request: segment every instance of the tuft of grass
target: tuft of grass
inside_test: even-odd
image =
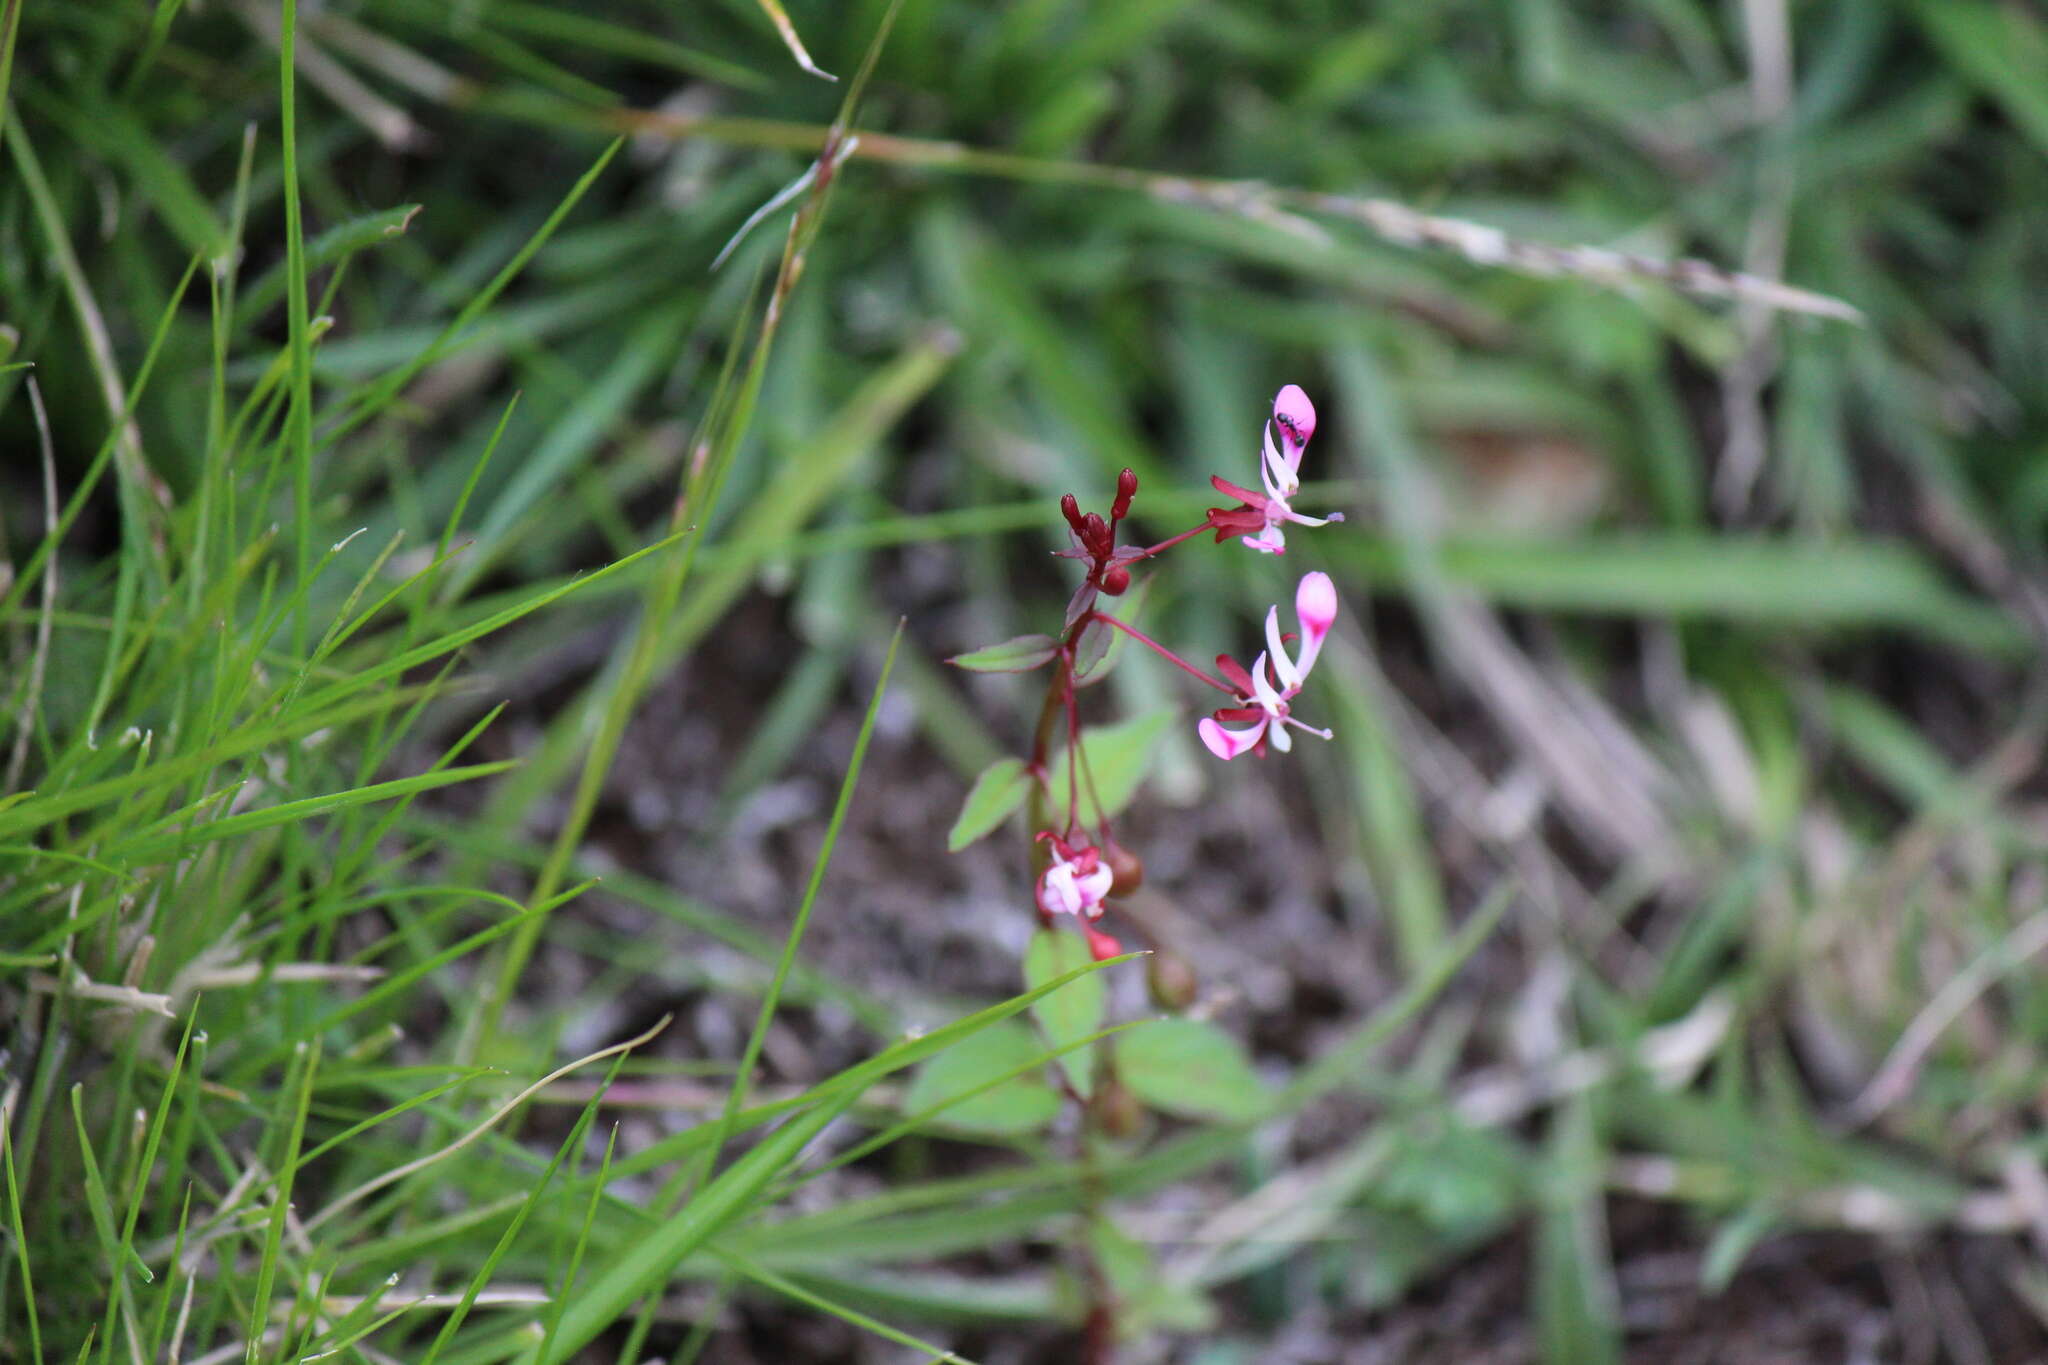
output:
[[[1774,1237],[1841,1232],[1925,1251],[1988,1237],[2011,1284],[2035,1285],[2039,983],[2040,563],[2048,516],[2045,20],[2028,5],[1395,4],[625,5],[596,18],[563,1],[0,4],[0,439],[0,885],[0,1359],[559,1361],[715,1348],[695,1290],[772,1302],[943,1359],[951,1331],[1069,1331],[1074,1296],[1051,1274],[958,1271],[1067,1234],[1099,1181],[1130,1225],[1090,1232],[1144,1335],[1189,1334],[1255,1359],[1305,1295],[1327,1321],[1367,1323],[1472,1258],[1530,1249],[1518,1338],[1558,1362],[1658,1350],[1630,1309],[1617,1201],[1670,1207],[1705,1294],[1743,1292],[1750,1255]],[[910,998],[807,958],[806,932],[833,908],[835,840],[888,800],[868,760],[964,789],[1029,720],[1000,680],[969,688],[929,663],[1058,610],[1051,499],[1137,469],[1162,534],[1200,516],[1209,473],[1245,478],[1263,400],[1295,380],[1324,411],[1312,496],[1350,518],[1294,551],[1343,585],[1347,625],[1318,676],[1340,743],[1292,757],[1284,870],[1196,866],[1166,890],[1219,940],[1211,975],[1275,972],[1348,1013],[1338,1029],[1261,1016],[1271,1102],[1255,1121],[1194,1123],[1079,1161],[1054,1140],[997,1140],[962,1173],[940,1107],[907,1114],[899,1073],[1023,1012],[934,973]],[[772,927],[724,910],[725,892],[619,867],[606,812],[651,713],[717,693],[737,641],[771,640],[787,678],[723,738],[702,841],[815,755],[830,718],[869,700],[809,882]],[[1143,603],[1163,635],[1234,649],[1274,593],[1221,551],[1176,562]],[[1146,794],[1156,843],[1279,839],[1174,730]],[[837,1074],[758,1078],[770,1030],[793,1004],[846,1010],[873,1054]],[[738,1012],[733,1054],[706,1060],[617,1010],[682,982]],[[2019,1292],[1967,1301],[1989,1354],[2040,1354]],[[1280,874],[1343,933],[1294,945],[1262,919]],[[1166,680],[1135,656],[1107,684],[1126,715],[1153,707]],[[627,1121],[629,1083],[676,1112],[657,1135]],[[1055,1049],[946,1103],[1044,1069]]]

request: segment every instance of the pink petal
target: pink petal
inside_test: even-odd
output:
[[[1296,611],[1302,628],[1303,644],[1296,666],[1299,673],[1305,678],[1337,616],[1338,601],[1333,582],[1326,573],[1316,571],[1303,576],[1297,588]]]
[[[1298,469],[1301,455],[1316,429],[1316,411],[1304,391],[1298,385],[1288,384],[1276,396],[1273,406],[1273,420],[1280,427],[1290,469]]]
[[[1258,743],[1268,727],[1264,719],[1243,730],[1231,730],[1206,717],[1198,724],[1198,734],[1205,746],[1218,758],[1227,761],[1248,751]]]

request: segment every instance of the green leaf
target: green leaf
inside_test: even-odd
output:
[[[957,667],[979,672],[1025,672],[1042,666],[1053,658],[1058,650],[1058,642],[1050,636],[1035,633],[1018,636],[1001,643],[952,657],[947,662]]]
[[[1178,715],[1172,708],[1160,708],[1111,725],[1086,730],[1081,745],[1084,761],[1080,791],[1084,822],[1098,824],[1104,815],[1115,816],[1129,804],[1146,774],[1160,738]],[[1056,800],[1064,802],[1068,786],[1066,750],[1060,751],[1051,765],[1047,785]]]
[[[992,1076],[1025,1067],[1043,1054],[1043,1048],[1026,1027],[1002,1022],[969,1037],[935,1057],[921,1069],[902,1101],[905,1112],[914,1113],[933,1108],[982,1085]],[[1058,1111],[1061,1098],[1043,1081],[1026,1074],[948,1107],[937,1121],[947,1126],[1004,1135],[1030,1133],[1045,1125]]]
[[[1101,973],[1085,975],[1037,1000],[1031,1010],[1053,1048],[1063,1047],[1100,1029],[1106,1008],[1106,986]],[[1078,934],[1047,928],[1036,932],[1024,957],[1024,978],[1028,989],[1034,989],[1093,961],[1087,942]],[[1095,1049],[1082,1047],[1058,1058],[1077,1090],[1086,1095],[1091,1089]]]
[[[992,832],[1023,802],[1029,790],[1024,760],[1009,756],[991,764],[976,779],[948,836],[948,852],[957,852]]]
[[[1764,626],[1809,629],[1886,626],[1911,630],[1968,649],[2011,655],[2025,647],[2020,631],[1997,608],[1948,586],[1918,550],[1906,545],[1868,538],[1809,541],[1785,537],[1713,536],[1687,531],[1579,535],[1568,542],[1543,539],[1446,539],[1435,564],[1446,585],[1473,590],[1497,603],[1545,611],[1719,619]],[[1357,534],[1331,544],[1331,556],[1375,587],[1405,583],[1407,570],[1396,542]]]
[[[1270,1094],[1236,1041],[1212,1024],[1190,1019],[1163,1019],[1135,1025],[1117,1037],[1116,1056],[1119,1077],[1141,1101],[1160,1111],[1184,1117],[1240,1121],[1254,1120],[1269,1108]]]
[[[403,237],[421,208],[420,204],[406,204],[390,209],[372,212],[346,221],[326,231],[305,245],[307,270],[323,269],[360,251]],[[258,318],[284,296],[287,285],[284,263],[280,262],[244,290],[236,303],[237,322]]]

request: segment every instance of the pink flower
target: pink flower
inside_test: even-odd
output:
[[[1238,688],[1240,706],[1222,708],[1199,723],[1198,734],[1207,748],[1218,757],[1227,761],[1249,751],[1263,752],[1267,742],[1282,753],[1291,749],[1290,725],[1329,740],[1331,732],[1306,725],[1290,716],[1290,702],[1299,692],[1337,616],[1337,599],[1332,580],[1322,572],[1310,572],[1299,581],[1295,605],[1301,629],[1299,655],[1290,659],[1279,627],[1277,606],[1270,608],[1266,621],[1267,648],[1248,672],[1227,656],[1217,658],[1218,669]],[[1235,730],[1222,723],[1227,721],[1245,726]]]
[[[1276,554],[1285,553],[1284,522],[1316,527],[1343,520],[1340,514],[1325,518],[1308,517],[1294,512],[1288,500],[1300,490],[1299,466],[1316,426],[1315,408],[1301,388],[1290,383],[1276,395],[1271,419],[1264,430],[1261,467],[1262,495],[1212,475],[1211,484],[1222,494],[1239,499],[1241,506],[1233,509],[1209,508],[1209,526],[1215,530],[1219,543],[1227,534],[1251,532],[1240,536],[1244,544],[1257,551]]]
[[[1036,895],[1038,907],[1045,916],[1065,914],[1091,920],[1101,917],[1103,902],[1114,882],[1114,873],[1091,844],[1076,851],[1057,835],[1049,831],[1039,834],[1039,839],[1049,841],[1054,851],[1053,860],[1039,880]]]

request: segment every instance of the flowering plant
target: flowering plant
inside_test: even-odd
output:
[[[1107,986],[1085,968],[1120,955],[1124,947],[1099,924],[1114,902],[1148,943],[1147,978],[1155,1002],[1176,1012],[1191,1003],[1198,987],[1192,970],[1139,916],[1132,898],[1144,880],[1143,862],[1115,839],[1110,819],[1135,787],[1162,712],[1085,733],[1077,702],[1078,689],[1101,678],[1126,640],[1151,650],[1224,698],[1196,727],[1204,747],[1221,760],[1290,750],[1293,730],[1331,738],[1292,713],[1338,614],[1335,587],[1326,573],[1307,572],[1294,587],[1295,633],[1282,632],[1278,605],[1265,615],[1265,648],[1248,669],[1226,654],[1215,658],[1215,674],[1188,661],[1103,605],[1132,591],[1133,569],[1208,531],[1219,545],[1233,538],[1262,557],[1286,553],[1285,524],[1317,528],[1341,517],[1307,517],[1292,508],[1317,415],[1305,392],[1291,384],[1277,394],[1261,440],[1260,492],[1215,476],[1210,483],[1235,504],[1209,508],[1200,523],[1153,545],[1121,545],[1119,535],[1139,488],[1133,470],[1121,470],[1107,516],[1084,510],[1072,493],[1060,499],[1070,545],[1056,553],[1085,566],[1058,633],[1026,635],[952,659],[955,666],[982,671],[1051,670],[1028,757],[1000,759],[978,778],[948,842],[955,850],[990,832],[1022,805],[1028,812],[1035,906],[1041,922],[1022,963],[1034,1019],[1058,1066],[1049,1070],[1080,1117],[1082,1160],[1092,1163],[1097,1140],[1125,1140],[1140,1131],[1145,1108],[1190,1118],[1242,1120],[1261,1113],[1263,1086],[1234,1038],[1195,1018],[1155,1018],[1104,1031]],[[949,1108],[960,1125],[1015,1131],[1047,1124],[1061,1099],[1042,1079],[1016,1074],[992,1088],[986,1072],[1008,1070],[1038,1047],[1027,1034],[990,1031],[978,1052],[957,1051],[926,1068],[907,1103],[922,1111]],[[1116,1283],[1138,1254],[1103,1215],[1101,1182],[1089,1181],[1079,1257],[1088,1300],[1082,1361],[1105,1365],[1119,1334],[1137,1329],[1146,1297]],[[1057,930],[1068,919],[1080,935]]]
[[[1331,734],[1294,718],[1292,708],[1335,620],[1338,600],[1329,575],[1314,571],[1300,578],[1294,595],[1298,634],[1281,632],[1277,605],[1266,614],[1266,648],[1248,670],[1226,654],[1215,659],[1216,675],[1198,667],[1099,604],[1129,592],[1134,567],[1208,531],[1219,545],[1233,537],[1262,556],[1285,554],[1284,524],[1319,527],[1343,518],[1304,516],[1290,505],[1300,490],[1300,465],[1316,426],[1316,411],[1302,388],[1289,384],[1278,393],[1262,435],[1259,493],[1217,476],[1210,483],[1237,505],[1209,508],[1200,523],[1153,545],[1120,545],[1118,536],[1139,489],[1136,475],[1128,467],[1119,474],[1108,515],[1083,511],[1071,492],[1060,499],[1071,545],[1055,553],[1086,565],[1058,635],[1025,635],[951,660],[957,666],[980,671],[1018,672],[1053,667],[1028,760],[1002,760],[979,779],[950,841],[955,849],[991,830],[1021,803],[1029,806],[1033,831],[1035,903],[1045,926],[1066,915],[1075,921],[1098,961],[1123,951],[1116,938],[1096,927],[1108,901],[1136,890],[1143,877],[1142,862],[1114,840],[1108,805],[1101,799],[1078,712],[1077,690],[1100,677],[1118,635],[1133,640],[1228,699],[1196,727],[1204,746],[1222,760],[1291,749],[1291,729],[1329,739]],[[1064,720],[1064,743],[1056,756],[1053,741]]]

